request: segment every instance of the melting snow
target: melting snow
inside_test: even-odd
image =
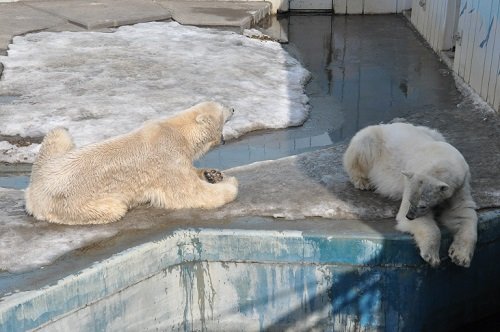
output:
[[[85,32],[37,33],[15,38],[9,48],[8,56],[0,56],[0,60],[5,67],[0,87],[0,95],[17,97],[0,104],[0,135],[41,136],[54,127],[63,126],[69,129],[77,145],[86,144],[130,131],[148,119],[170,116],[200,101],[215,100],[235,108],[235,115],[225,128],[226,138],[235,138],[249,131],[266,128],[280,128],[299,125],[305,121],[308,111],[308,99],[303,90],[310,74],[276,42],[253,39],[231,32],[185,26],[172,22],[154,22],[121,27],[114,33]],[[33,161],[38,146],[21,149],[4,142],[0,147],[0,161]]]

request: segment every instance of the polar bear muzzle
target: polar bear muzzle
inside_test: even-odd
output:
[[[414,205],[410,205],[409,209],[406,215],[406,218],[410,220],[413,220],[419,217],[426,215],[429,211],[429,207],[427,206],[419,206],[415,207]]]
[[[234,108],[228,108],[229,112],[224,112],[224,123],[227,123],[232,117],[235,111]],[[221,136],[220,144],[223,145],[225,144],[225,142],[224,136],[222,133]]]

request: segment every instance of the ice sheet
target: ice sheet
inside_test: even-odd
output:
[[[34,156],[38,152],[40,145],[35,143],[28,146],[17,146],[10,143],[6,141],[0,141],[0,161],[11,163],[22,163],[31,162]]]
[[[286,127],[300,125],[305,121],[308,111],[308,99],[303,90],[310,74],[276,42],[250,38],[232,32],[184,26],[174,22],[154,22],[121,27],[114,33],[87,32],[42,32],[14,38],[7,55],[0,58],[5,67],[0,87],[0,95],[18,96],[0,104],[0,134],[38,137],[59,125],[69,129],[78,146],[130,131],[149,119],[170,116],[200,101],[215,100],[235,108],[235,115],[225,128],[225,136],[229,139],[257,129]],[[36,149],[17,149],[3,144],[0,148],[0,161],[33,161]]]

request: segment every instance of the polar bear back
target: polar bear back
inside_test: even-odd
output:
[[[379,193],[392,197],[401,197],[404,187],[402,171],[424,174],[432,176],[456,188],[462,185],[469,175],[469,168],[464,158],[458,150],[446,142],[442,135],[436,131],[426,127],[403,123],[389,124],[364,128],[371,137],[376,137],[380,149],[378,157],[369,173],[370,179]]]

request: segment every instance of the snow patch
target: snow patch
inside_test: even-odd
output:
[[[463,101],[458,106],[462,104],[471,102],[475,106],[475,110],[477,110],[485,114],[496,114],[495,110],[468,84],[457,74],[453,72],[454,81],[457,88],[460,93],[465,97]]]
[[[311,74],[276,42],[249,38],[232,32],[186,26],[173,22],[152,22],[122,27],[113,33],[89,32],[44,32],[15,37],[6,56],[0,56],[0,60],[4,65],[3,79],[0,83],[0,95],[17,97],[0,104],[0,134],[39,137],[58,125],[68,128],[75,140],[77,146],[94,142],[133,130],[149,119],[171,116],[201,101],[214,100],[232,107],[237,111],[224,130],[225,138],[236,138],[250,131],[267,128],[283,128],[302,124],[307,117],[309,107],[304,88]],[[0,161],[33,161],[37,149],[25,150],[2,145],[0,149]]]
[[[19,147],[10,143],[6,141],[0,141],[0,160],[4,162],[13,163],[25,163],[33,160],[33,156],[37,154],[41,144],[32,144],[28,146],[21,146]]]

